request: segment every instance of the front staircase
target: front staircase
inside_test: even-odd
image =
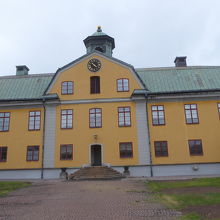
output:
[[[95,166],[97,167],[88,167],[82,168],[77,171],[74,173],[69,175],[68,178],[70,180],[111,180],[124,178],[124,176],[122,174],[115,170],[109,167],[99,166]]]

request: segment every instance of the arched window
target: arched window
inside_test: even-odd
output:
[[[90,78],[90,92],[91,94],[100,93],[100,77],[98,76],[93,76],[91,77]]]

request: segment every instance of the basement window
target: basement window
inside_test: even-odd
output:
[[[155,141],[154,144],[155,152],[155,156],[158,157],[168,156],[168,146],[167,141]]]
[[[119,142],[120,157],[121,158],[132,158],[133,156],[133,151],[132,142],[121,142],[120,144]]]
[[[202,140],[190,140],[188,141],[190,154],[192,156],[203,155],[202,142]]]
[[[0,162],[6,162],[7,160],[7,147],[0,147]]]
[[[65,145],[61,145],[60,148],[60,160],[72,160],[73,158],[73,145],[69,144]]]
[[[29,161],[38,161],[39,159],[39,146],[28,146],[27,149],[27,155],[26,160]]]

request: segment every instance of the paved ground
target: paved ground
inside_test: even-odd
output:
[[[124,180],[110,181],[90,181],[68,182],[55,180],[35,182],[32,186],[27,188],[18,190],[10,194],[9,196],[0,198],[0,219],[33,220],[41,220],[47,219],[54,220],[58,219],[91,220],[131,220],[164,219],[171,220],[182,214],[179,212],[167,209],[161,205],[153,202],[152,199],[152,194],[147,190],[143,180],[131,179],[122,179]]]

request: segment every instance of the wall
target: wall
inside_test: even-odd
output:
[[[103,163],[109,163],[113,165],[132,165],[138,163],[138,157],[137,134],[135,110],[135,103],[131,102],[122,102],[118,103],[105,103],[73,105],[63,105],[57,107],[56,140],[56,144],[55,161],[56,167],[78,167],[84,164],[90,164],[90,144],[101,144],[103,152]],[[118,108],[124,106],[131,106],[131,119],[132,127],[118,127]],[[73,109],[73,113],[74,117],[73,122],[73,129],[60,129],[60,115],[61,109]],[[89,108],[102,108],[102,128],[89,128]],[[125,159],[126,158],[120,159],[119,152],[119,142],[133,142],[133,158]],[[69,161],[60,161],[60,144],[73,144],[73,160]],[[97,140],[93,139],[95,134],[97,135]]]
[[[21,169],[26,168],[40,168],[41,166],[42,149],[43,127],[43,119],[44,115],[43,108],[37,107],[38,108],[33,108],[29,108],[7,109],[1,110],[0,108],[0,112],[10,112],[10,126],[8,132],[0,132],[0,146],[8,146],[7,158],[7,162],[0,162],[0,169],[10,169],[17,168]],[[37,111],[37,110],[41,111],[41,129],[37,131],[29,131],[28,129],[29,111]],[[26,161],[27,146],[38,145],[39,147],[39,161]]]
[[[173,164],[207,162],[220,162],[220,137],[219,133],[220,129],[220,122],[218,113],[217,108],[217,101],[179,101],[167,102],[152,102],[148,104],[148,113],[151,139],[150,137],[152,156],[153,160],[153,164]],[[152,126],[151,105],[164,105],[166,125],[158,126]],[[184,108],[184,104],[193,104],[193,102],[197,104],[199,120],[199,124],[186,124]],[[190,156],[189,152],[188,139],[202,139],[203,151],[203,156]],[[154,141],[168,141],[168,157],[155,157],[154,148]]]

